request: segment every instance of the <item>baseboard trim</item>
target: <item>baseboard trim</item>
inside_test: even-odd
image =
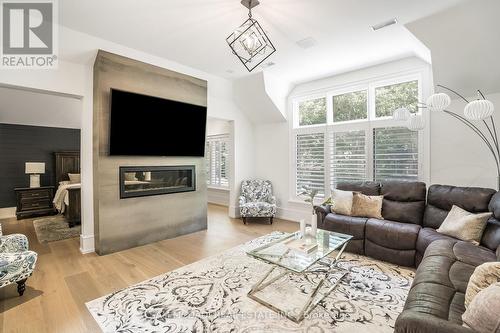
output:
[[[94,239],[94,235],[80,235],[80,251],[82,254],[86,254],[95,252]]]
[[[300,220],[306,218],[307,214],[307,210],[297,210],[288,208],[278,207],[277,208],[277,218],[278,218],[294,222],[300,222]]]
[[[8,207],[4,208],[0,208],[0,219],[3,219],[16,217],[16,207]]]

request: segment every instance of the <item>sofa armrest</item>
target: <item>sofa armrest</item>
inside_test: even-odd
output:
[[[239,196],[239,206],[243,206],[246,202],[246,198],[243,196]]]
[[[318,225],[323,225],[325,217],[331,212],[331,205],[322,205],[318,206],[314,206],[314,209],[317,215],[318,221]]]
[[[497,260],[500,261],[500,244],[497,248],[496,252]]]
[[[455,323],[436,317],[430,314],[406,310],[401,313],[397,319],[394,332],[397,333],[433,333],[437,332],[442,333],[474,333],[471,329]]]
[[[0,253],[9,253],[20,252],[28,250],[28,240],[26,236],[22,234],[10,234],[12,235],[0,236]]]
[[[24,252],[10,253],[0,253],[0,260],[3,264],[0,269],[0,287],[8,284],[13,283],[28,277],[32,274],[36,264],[37,258],[37,253],[32,251],[22,251]]]
[[[268,197],[268,203],[274,205],[276,205],[276,197],[273,195],[272,195]]]

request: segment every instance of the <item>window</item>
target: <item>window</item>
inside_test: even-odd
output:
[[[418,110],[418,81],[414,80],[414,81],[407,82],[384,86],[375,88],[375,103],[376,117],[390,117],[396,109],[404,106],[408,108],[412,113],[416,113]]]
[[[216,187],[229,188],[229,137],[226,133],[222,135],[215,135],[207,136],[205,158],[207,174],[207,185],[210,187]]]
[[[419,74],[403,78],[380,81],[368,82],[354,86],[349,90],[344,87],[339,91],[325,91],[323,95],[329,97],[314,98],[303,97],[294,103],[292,137],[294,141],[294,184],[290,187],[295,189],[295,198],[305,185],[317,189],[320,196],[329,196],[332,188],[341,182],[363,180],[417,180],[422,178],[422,156],[420,134],[409,130],[391,118],[393,111],[404,106],[414,112],[418,112],[418,102],[421,95]]]
[[[380,128],[374,129],[374,179],[378,181],[387,180],[418,180],[418,132],[411,131],[406,128],[396,127],[390,128]]]
[[[300,102],[298,107],[299,109],[299,125],[302,126],[324,124],[327,122],[327,113],[326,98],[318,98],[316,99],[308,100]]]
[[[367,158],[366,153],[365,131],[351,131],[349,132],[343,132],[331,133],[330,139],[331,151],[330,157],[331,173],[331,187],[335,187],[337,183],[346,181],[361,180],[366,179],[366,162]]]
[[[357,91],[359,92],[354,92],[333,96],[333,121],[338,122],[356,120],[367,119],[367,91]]]
[[[315,133],[313,134],[297,134],[296,139],[296,193],[301,193],[303,186],[308,186],[312,189],[317,189],[319,197],[325,194],[325,169],[324,156],[325,138],[323,133]]]

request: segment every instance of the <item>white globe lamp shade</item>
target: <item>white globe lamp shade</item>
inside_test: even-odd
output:
[[[400,121],[407,121],[410,117],[411,113],[410,112],[407,108],[402,107],[395,110],[393,114],[393,120]]]
[[[424,129],[425,127],[425,121],[422,115],[418,114],[413,114],[415,115],[411,115],[407,121],[406,125],[409,130],[415,131],[419,131]]]
[[[467,104],[464,111],[464,116],[469,120],[483,120],[493,115],[494,109],[494,105],[491,101],[487,100],[476,100]]]
[[[447,94],[443,93],[432,94],[427,100],[427,103],[426,103],[429,110],[434,111],[442,111],[446,109],[451,103],[451,99]]]

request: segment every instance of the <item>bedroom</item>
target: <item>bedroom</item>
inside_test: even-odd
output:
[[[33,222],[38,239],[41,243],[79,236],[81,219],[80,184],[80,150],[81,100],[70,95],[48,93],[41,90],[21,89],[5,86],[0,88],[0,98],[3,102],[0,107],[0,155],[2,159],[0,166],[0,218],[9,218],[16,217],[19,223],[24,224]]]

